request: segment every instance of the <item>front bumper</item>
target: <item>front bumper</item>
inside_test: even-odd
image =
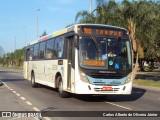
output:
[[[113,86],[108,86],[109,87],[113,88],[109,90],[105,90],[102,88],[107,87],[107,86],[108,85],[94,85],[87,83],[84,82],[80,80],[78,80],[75,84],[75,93],[78,94],[98,94],[96,95],[100,94],[98,95],[103,94],[111,94],[109,95],[115,94],[119,94],[130,95],[132,90],[132,82],[126,83],[128,84]]]

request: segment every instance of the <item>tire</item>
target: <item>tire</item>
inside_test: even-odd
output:
[[[58,83],[58,88],[59,96],[62,98],[66,98],[70,97],[70,94],[69,93],[64,91],[63,89],[63,85],[62,78],[60,75],[57,79]]]
[[[35,81],[35,76],[33,72],[31,75],[31,86],[34,88],[38,87],[38,85]]]

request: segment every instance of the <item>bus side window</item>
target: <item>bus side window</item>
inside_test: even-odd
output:
[[[63,57],[64,44],[64,37],[60,37],[60,39],[58,49],[58,57],[61,58]]]
[[[29,48],[25,50],[26,58],[25,56],[25,61],[29,61],[30,52],[30,48]]]
[[[55,58],[57,58],[58,50],[58,45],[59,37],[55,38],[55,43],[54,47],[55,51],[54,50],[55,54]]]
[[[33,52],[33,47],[30,47],[29,58],[29,60],[32,60]]]
[[[55,54],[56,52],[55,56],[56,54],[56,58],[62,58],[63,56],[64,42],[64,37],[60,36],[61,37],[57,37],[55,40]]]
[[[39,58],[39,44],[35,44],[34,46],[33,59],[36,60]]]
[[[52,40],[47,41],[46,52],[46,59],[51,59],[55,58],[55,54],[54,45],[54,39],[50,39]]]
[[[39,51],[39,55],[40,59],[44,59],[45,55],[45,50],[46,42],[41,42],[40,45]]]

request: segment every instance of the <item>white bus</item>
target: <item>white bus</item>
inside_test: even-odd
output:
[[[130,95],[132,90],[133,76],[133,60],[131,43],[129,37],[128,32],[123,28],[108,25],[96,24],[76,24],[69,27],[38,39],[25,47],[24,58],[24,78],[30,80],[32,87],[37,87],[37,84],[41,84],[58,89],[60,97],[69,97],[70,93],[79,94],[92,94],[96,95],[113,94],[123,94]]]

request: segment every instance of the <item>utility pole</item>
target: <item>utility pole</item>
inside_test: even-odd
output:
[[[92,14],[92,0],[90,0],[90,14]]]
[[[38,13],[40,10],[41,9],[36,9],[36,30],[37,38],[37,40],[39,35],[38,34]]]

